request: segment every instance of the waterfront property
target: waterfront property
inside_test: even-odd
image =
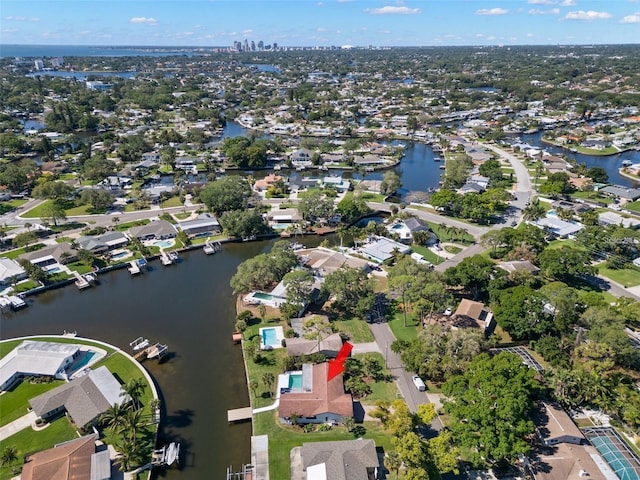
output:
[[[14,282],[22,280],[26,278],[26,273],[24,269],[14,260],[3,257],[0,257],[0,286],[9,286]]]
[[[24,480],[55,480],[78,479],[107,480],[111,478],[111,464],[108,450],[104,448],[96,452],[97,433],[86,436],[56,445],[52,448],[38,452],[27,457],[20,478]]]
[[[378,478],[378,469],[380,465],[374,440],[360,438],[355,440],[303,443],[301,448],[302,470],[307,473],[305,478],[312,479],[351,480],[360,479],[365,480]],[[304,472],[298,472],[298,478],[303,478]]]
[[[29,400],[32,409],[40,418],[50,418],[62,411],[66,411],[71,417],[79,429],[90,423],[93,423],[100,415],[116,404],[126,403],[128,398],[119,382],[107,368],[102,366],[78,378]]]
[[[328,362],[314,365],[304,364],[302,368],[301,383],[301,388],[291,389],[286,388],[280,390],[281,394],[278,413],[281,423],[291,423],[295,419],[298,424],[315,423],[341,423],[344,417],[353,417],[353,401],[351,395],[344,392],[343,378],[341,374],[328,381]]]
[[[620,480],[635,480],[640,478],[640,455],[630,447],[616,430],[611,427],[591,427],[582,429],[582,431],[610,466]]]
[[[216,235],[221,233],[221,227],[217,218],[209,213],[204,213],[199,215],[195,218],[197,219],[180,222],[178,226],[182,231],[190,237],[192,237],[203,234],[210,235]]]
[[[84,236],[79,238],[76,242],[79,248],[90,251],[96,254],[102,254],[127,246],[130,240],[123,232],[113,231],[115,232],[107,232],[101,235],[95,236]]]
[[[47,246],[41,249],[31,252],[24,253],[18,258],[27,260],[34,265],[43,268],[52,265],[56,263],[63,264],[77,260],[77,254],[76,250],[72,248],[70,244],[66,243],[58,243],[58,244]]]
[[[392,258],[396,252],[400,254],[407,254],[411,252],[411,247],[384,237],[373,237],[359,251],[362,255],[369,259],[378,263],[382,263]]]
[[[164,220],[157,220],[141,226],[133,227],[129,230],[129,233],[132,238],[137,238],[142,241],[153,240],[164,240],[176,237],[177,232],[176,228],[170,223]]]
[[[287,302],[285,297],[275,295],[270,293],[254,291],[250,293],[244,297],[244,302],[251,305],[255,305],[262,304],[274,308],[279,308],[283,304]]]
[[[282,341],[284,338],[283,326],[278,326],[274,327],[264,327],[259,329],[260,341],[260,348],[264,350],[270,350],[278,348],[282,348]]]
[[[25,340],[0,360],[0,390],[6,390],[21,378],[28,376],[46,376],[59,379],[67,379],[67,370],[81,354],[81,346],[77,344],[70,344]]]

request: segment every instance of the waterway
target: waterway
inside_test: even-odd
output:
[[[169,360],[159,365],[154,360],[143,363],[156,380],[163,395],[164,419],[161,437],[166,441],[180,440],[184,452],[181,470],[169,470],[160,474],[160,478],[186,480],[222,478],[227,466],[250,462],[251,423],[228,425],[226,415],[228,409],[247,406],[249,402],[240,346],[231,344],[231,336],[235,319],[235,300],[228,282],[240,262],[270,249],[271,241],[224,244],[223,251],[208,257],[199,249],[183,254],[183,261],[174,266],[164,267],[157,261],[152,263],[152,270],[133,278],[125,269],[100,276],[100,285],[81,292],[72,285],[28,298],[29,306],[24,310],[0,317],[0,332],[3,339],[32,334],[59,334],[65,331],[77,331],[79,335],[106,341],[128,351],[130,342],[139,336],[168,345],[172,354]],[[319,237],[308,237],[302,241],[309,246],[320,242]]]
[[[640,151],[633,150],[613,155],[603,156],[586,155],[572,152],[566,149],[541,142],[543,132],[531,134],[522,134],[518,136],[525,142],[556,155],[562,155],[577,162],[586,164],[587,167],[603,167],[609,176],[609,182],[632,187],[637,187],[640,183],[619,174],[619,170],[622,166],[623,160],[629,160],[633,163],[640,163]]]

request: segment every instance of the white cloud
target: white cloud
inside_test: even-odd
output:
[[[633,24],[640,23],[640,12],[636,12],[636,13],[623,17],[623,18],[620,23],[627,24]]]
[[[253,30],[251,29],[245,29],[242,31],[242,35],[245,36],[249,35],[253,33]]]
[[[489,9],[480,9],[476,11],[476,15],[490,16],[495,15],[503,15],[508,13],[508,9],[498,8],[493,8]]]
[[[41,18],[35,17],[14,16],[7,16],[3,18],[8,21],[27,22],[39,22]]]
[[[556,8],[553,8],[548,10],[530,9],[528,12],[529,15],[556,15],[560,13],[560,9]]]
[[[18,32],[18,29],[16,28],[5,28],[1,30],[0,31],[1,33],[5,34],[9,34],[13,33]]]
[[[563,0],[560,5],[564,7],[570,6],[574,6],[577,4],[576,1],[577,0]]]
[[[554,0],[528,0],[529,5],[530,4],[539,5],[552,5],[556,3],[556,1]]]
[[[352,0],[337,0],[338,3],[348,3],[354,1]]]
[[[129,22],[135,24],[156,24],[157,22],[158,21],[154,18],[150,17],[132,17]]]
[[[369,9],[364,10],[370,14],[377,15],[393,14],[398,15],[411,15],[420,13],[421,10],[418,8],[409,8],[405,6],[385,6],[381,8]]]
[[[612,17],[611,13],[605,12],[600,12],[591,10],[587,11],[580,10],[578,11],[568,12],[565,17],[565,19],[572,20],[586,20],[588,21],[600,19],[607,19]]]

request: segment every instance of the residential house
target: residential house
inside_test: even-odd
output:
[[[480,328],[482,332],[488,335],[491,334],[495,326],[495,320],[491,311],[489,311],[483,303],[467,299],[462,299],[453,315],[457,320],[465,320],[469,319],[473,322],[469,326],[475,326]]]
[[[28,376],[43,376],[61,379],[66,378],[66,370],[81,354],[80,345],[38,341],[25,340],[12,350],[0,360],[0,390],[6,390],[21,378]]]
[[[38,250],[21,254],[18,258],[27,260],[31,263],[41,268],[52,265],[56,263],[64,264],[73,261],[77,259],[77,254],[76,250],[72,248],[70,244],[66,243],[58,243],[60,244],[50,245]]]
[[[306,331],[304,327],[305,322],[313,318],[322,320],[327,326],[330,322],[326,316],[315,315],[299,318],[292,318],[290,321],[291,326],[297,337],[286,339],[286,344],[287,354],[291,356],[296,356],[307,355],[315,353],[320,353],[329,358],[335,358],[342,347],[343,343],[341,336],[337,333],[325,333],[320,340],[304,338]]]
[[[388,231],[397,235],[402,243],[407,243],[409,244],[413,242],[414,234],[417,232],[428,232],[429,238],[426,244],[431,245],[438,243],[438,238],[431,230],[429,226],[425,222],[417,218],[413,217],[402,221],[399,221],[387,227]]]
[[[98,435],[94,433],[89,435],[58,444],[51,448],[27,456],[20,475],[21,480],[109,480],[111,476],[111,463],[108,449],[104,448],[96,453],[96,442]]]
[[[561,239],[573,237],[572,236],[583,228],[583,224],[576,222],[566,222],[554,216],[548,216],[533,222],[533,225]]]
[[[589,445],[584,436],[566,412],[556,404],[541,402],[533,419],[543,446],[537,447],[528,460],[529,469],[535,480],[579,480],[586,478],[593,480],[610,480],[618,478],[609,467],[594,447]]]
[[[296,208],[289,208],[285,209],[273,209],[266,213],[266,218],[268,222],[272,225],[293,224],[302,221],[302,217]]]
[[[289,178],[289,182],[288,182],[291,192],[297,192],[305,190],[309,188],[317,187],[319,183],[319,179],[311,177],[301,177],[297,175],[293,175]]]
[[[192,170],[199,162],[200,164],[200,159],[197,157],[177,157],[175,160],[175,169]]]
[[[130,240],[124,233],[116,231],[109,232],[96,236],[84,236],[80,237],[76,240],[76,244],[81,249],[87,250],[96,254],[103,254],[116,249],[124,247],[128,244]]]
[[[322,184],[325,188],[330,187],[335,188],[335,190],[342,193],[346,192],[350,189],[351,183],[347,180],[343,180],[342,176],[334,175],[326,176],[322,179]]]
[[[353,417],[353,401],[350,394],[345,393],[342,373],[328,380],[329,364],[326,362],[314,365],[304,364],[302,371],[302,384],[307,387],[299,391],[285,391],[281,393],[278,414],[282,423],[290,423],[292,416],[297,417],[298,424],[315,423],[340,423],[344,417]]]
[[[594,209],[591,206],[583,203],[579,203],[571,202],[564,200],[560,200],[552,203],[552,207],[555,209],[571,210],[575,215],[579,215],[586,212]]]
[[[368,262],[362,259],[346,255],[337,251],[321,247],[311,249],[302,249],[295,252],[300,259],[300,263],[313,271],[314,275],[325,276],[340,269],[344,266],[370,271],[370,267]]]
[[[49,418],[63,411],[70,415],[76,425],[80,428],[97,420],[100,415],[116,404],[126,403],[128,399],[121,385],[105,365],[82,376],[33,398],[28,401],[32,409],[40,418]]]
[[[160,240],[174,238],[177,234],[177,230],[172,224],[165,220],[157,220],[143,226],[133,227],[129,229],[129,236],[132,238],[136,238],[141,241],[152,240]]]
[[[134,166],[134,169],[142,175],[146,175],[150,170],[155,168],[158,166],[158,162],[151,160],[144,160]]]
[[[380,465],[374,440],[360,438],[355,440],[303,443],[301,449],[302,469],[307,474],[303,478],[310,480],[375,480],[378,476],[378,469]]]
[[[127,176],[116,175],[112,175],[107,177],[98,184],[106,190],[111,191],[117,192],[123,190],[132,185],[132,181],[131,177]]]
[[[253,189],[258,192],[263,192],[267,190],[272,186],[279,182],[284,182],[284,177],[279,175],[270,174],[265,177],[254,182]]]
[[[141,155],[142,161],[145,162],[154,162],[152,163],[157,164],[159,163],[161,158],[161,154],[157,151],[154,151],[150,152],[146,152]]]
[[[411,252],[411,248],[408,246],[385,237],[374,236],[370,238],[369,242],[362,246],[359,252],[361,254],[367,258],[378,263],[381,263],[392,258],[396,252],[400,254],[407,254]]]
[[[637,229],[640,225],[640,220],[633,217],[624,217],[618,213],[612,212],[603,212],[598,215],[598,224],[606,226],[613,225],[622,226],[626,228]]]
[[[632,188],[616,185],[610,185],[603,188],[599,189],[599,192],[603,193],[609,196],[615,197],[627,201],[634,201],[640,198],[640,189]]]
[[[216,235],[221,233],[222,229],[218,220],[215,216],[209,213],[203,213],[198,215],[196,219],[187,221],[179,222],[178,227],[190,237],[202,234],[207,234]]]
[[[4,257],[0,257],[0,286],[4,287],[9,286],[15,281],[19,281],[25,279],[27,275],[24,269],[15,260]]]
[[[514,260],[512,261],[507,261],[499,262],[498,266],[509,273],[514,273],[524,271],[531,273],[532,275],[536,275],[539,271],[539,268],[527,260]]]
[[[290,158],[291,162],[294,167],[305,166],[312,166],[312,159],[315,153],[311,150],[305,148],[301,148],[297,150],[294,150],[291,154]]]
[[[474,146],[475,147],[468,148],[465,153],[469,156],[474,164],[479,164],[483,163],[491,158],[491,154],[482,148]]]

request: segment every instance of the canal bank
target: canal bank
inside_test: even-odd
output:
[[[100,276],[101,284],[96,288],[79,291],[73,286],[47,291],[29,298],[29,307],[16,313],[9,312],[0,318],[1,339],[40,334],[59,334],[65,331],[77,331],[80,336],[98,339],[130,352],[129,342],[140,336],[169,346],[170,356],[165,362],[146,361],[145,366],[158,384],[164,422],[160,433],[159,444],[181,441],[182,466],[180,470],[168,470],[159,474],[161,478],[186,480],[223,477],[229,464],[237,467],[250,461],[251,423],[228,425],[227,410],[249,404],[241,347],[232,343],[231,338],[236,315],[235,300],[229,281],[242,261],[270,250],[273,241],[226,243],[223,250],[209,257],[199,250],[184,253],[182,263],[170,268],[154,265],[141,276],[131,277],[126,270],[113,271]],[[312,236],[302,240],[307,246],[315,246],[325,238]]]

